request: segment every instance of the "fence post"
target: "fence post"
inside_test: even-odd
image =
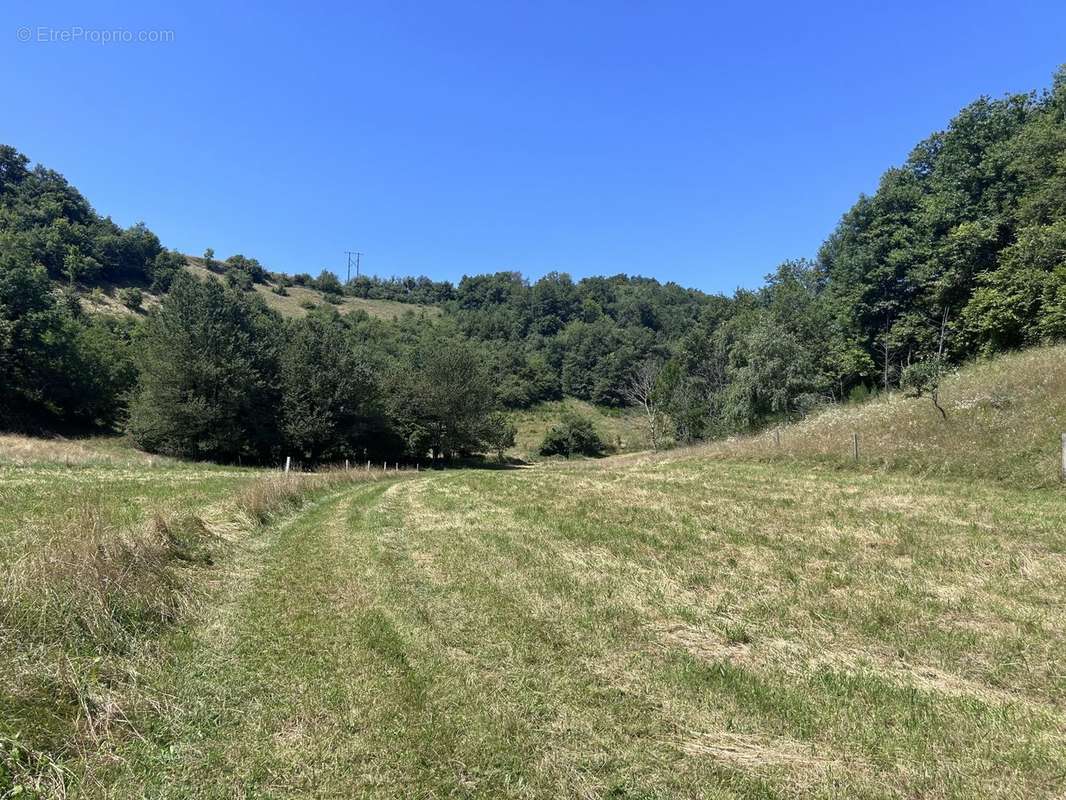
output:
[[[853,434],[853,457],[855,462],[859,462],[859,434],[855,431]]]
[[[285,473],[288,473],[290,471],[291,461],[291,456],[286,456],[285,466],[284,469]]]
[[[780,428],[775,428],[774,433],[775,446],[780,447]]]
[[[347,471],[350,469],[349,460],[350,459],[345,459],[345,471]]]
[[[1061,475],[1062,479],[1066,482],[1066,432],[1061,434],[1062,442],[1062,452]]]
[[[369,472],[371,467],[371,462],[368,460],[366,463],[366,471]]]

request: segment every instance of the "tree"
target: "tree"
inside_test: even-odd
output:
[[[486,419],[486,426],[483,438],[486,446],[496,453],[498,461],[502,463],[504,459],[504,454],[506,450],[514,446],[517,433],[517,427],[507,414],[503,412],[495,412]]]
[[[88,319],[74,313],[77,306],[56,295],[45,269],[28,265],[22,255],[0,246],[0,427],[38,428],[65,425],[108,427],[116,421],[133,378],[129,349],[129,328],[118,320]]]
[[[932,403],[943,419],[947,419],[946,410],[939,404],[938,395],[942,377],[944,372],[943,363],[940,358],[931,358],[915,362],[905,367],[901,374],[901,386],[907,395],[913,397],[921,397],[924,393],[930,396]]]
[[[322,270],[318,277],[314,282],[317,289],[326,294],[339,295],[343,295],[343,287],[340,281],[335,274],[326,270]]]
[[[131,406],[129,430],[138,444],[148,451],[189,458],[231,462],[243,459],[262,462],[276,455],[280,439],[277,424],[278,393],[277,334],[282,320],[258,300],[227,289],[215,280],[202,282],[188,274],[179,275],[158,309],[147,319],[137,360],[140,373],[139,385]]]
[[[662,422],[661,403],[663,394],[659,381],[662,370],[661,364],[651,360],[644,360],[633,372],[624,388],[624,396],[627,402],[642,409],[644,413],[645,429],[652,448],[656,450],[660,448]]]
[[[338,461],[374,447],[373,437],[382,427],[378,405],[379,391],[367,354],[350,339],[344,321],[334,312],[319,312],[287,324],[284,346],[281,353],[280,370],[282,393],[282,431],[287,449],[310,462]]]
[[[428,327],[413,345],[391,379],[391,412],[410,453],[417,456],[429,452],[434,459],[477,452],[484,446],[488,420],[497,406],[492,377],[480,352],[470,343]]]

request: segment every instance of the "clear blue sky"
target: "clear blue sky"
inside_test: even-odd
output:
[[[220,257],[240,251],[279,271],[343,270],[345,248],[360,249],[368,272],[457,280],[464,274],[515,268],[534,278],[555,268],[576,275],[638,273],[718,292],[753,285],[785,258],[811,256],[859,192],[875,190],[880,174],[976,96],[1043,88],[1066,55],[1066,3],[904,2],[777,3],[549,2],[210,3],[18,2],[7,0],[0,38],[0,64],[5,86],[2,141],[66,175],[99,210],[124,225],[143,220],[170,246],[194,254],[211,245]],[[74,29],[171,30],[174,41],[158,43],[38,41]],[[31,42],[18,41],[21,27],[30,28]]]

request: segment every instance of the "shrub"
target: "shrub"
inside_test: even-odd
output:
[[[324,293],[323,299],[328,303],[335,305],[339,305],[343,304],[344,300],[343,296],[332,292]]]
[[[575,454],[590,456],[598,456],[604,453],[606,445],[595,429],[591,420],[573,411],[566,411],[558,423],[548,431],[540,447],[540,454],[545,456],[556,455],[563,455],[568,458]]]
[[[317,304],[313,301],[309,299],[305,298],[299,302],[300,307],[306,310],[312,310],[316,308]]]
[[[143,293],[138,287],[128,287],[119,290],[119,299],[125,307],[131,310],[140,310],[143,300]]]
[[[271,291],[275,294],[279,296],[288,296],[289,294],[285,285],[279,284],[272,287]]]
[[[327,295],[332,294],[341,295],[343,292],[343,287],[337,276],[327,270],[322,270],[318,278],[314,280],[314,286]]]
[[[226,283],[229,287],[237,288],[243,291],[248,291],[252,290],[254,281],[251,274],[241,269],[232,269],[227,272],[225,277]]]

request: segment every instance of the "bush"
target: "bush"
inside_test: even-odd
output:
[[[252,275],[245,271],[240,269],[233,269],[226,273],[225,279],[228,286],[239,289],[243,291],[252,291],[254,282]]]
[[[331,292],[326,292],[323,297],[324,301],[333,305],[339,305],[343,304],[344,300],[342,295]]]
[[[279,284],[272,287],[271,292],[279,296],[288,296],[289,294],[285,285]]]
[[[327,270],[322,270],[318,278],[314,280],[314,286],[327,295],[332,294],[341,295],[343,292],[343,287],[337,276]]]
[[[311,310],[316,309],[317,305],[314,301],[305,298],[299,302],[300,307],[306,310]]]
[[[128,287],[120,290],[118,294],[120,300],[124,306],[131,310],[135,311],[140,309],[143,301],[143,293],[138,287]]]
[[[568,458],[575,454],[590,456],[601,456],[606,449],[606,445],[595,429],[591,420],[573,411],[566,411],[559,422],[548,431],[540,447],[540,455],[563,455]]]

